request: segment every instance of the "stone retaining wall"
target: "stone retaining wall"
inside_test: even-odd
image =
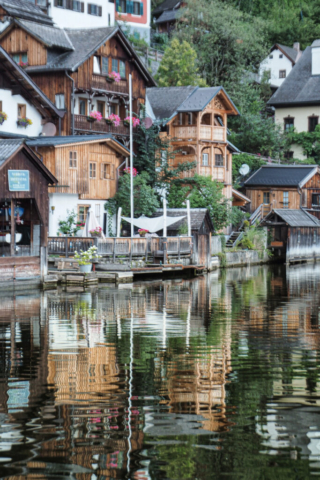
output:
[[[242,251],[225,253],[226,259],[226,267],[228,268],[232,267],[245,266],[267,263],[270,261],[270,258],[265,251],[262,255],[260,251]],[[221,263],[219,257],[213,255],[211,265],[211,269],[219,268]]]

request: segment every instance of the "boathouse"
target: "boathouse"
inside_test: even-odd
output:
[[[9,140],[0,140],[0,175],[1,179],[0,186],[0,282],[16,279],[39,278],[46,273],[46,251],[48,228],[49,203],[48,196],[48,185],[57,183],[56,179],[44,165],[35,153],[25,144],[23,139],[13,139]]]
[[[200,234],[208,234],[213,233],[214,227],[208,209],[204,208],[191,208],[190,213],[191,235]],[[186,208],[167,208],[167,217],[180,217],[177,222],[167,227],[167,236],[171,237],[179,235],[182,231],[186,233],[187,225],[187,212]],[[163,215],[163,209],[158,209],[151,217],[159,217]],[[161,237],[163,234],[162,230],[158,232]],[[186,218],[181,219],[182,215]]]
[[[320,259],[320,221],[313,215],[302,209],[273,209],[265,218],[261,225],[268,227],[269,238],[268,247],[272,249],[275,255],[284,255],[287,263],[292,263],[304,261],[314,261]]]

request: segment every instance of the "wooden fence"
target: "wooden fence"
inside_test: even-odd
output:
[[[93,245],[98,246],[98,253],[101,255],[115,258],[121,256],[130,257],[145,256],[143,257],[153,256],[174,255],[179,257],[184,256],[190,256],[192,252],[192,237],[168,237],[132,238],[128,237],[118,238],[113,238],[109,237],[104,239],[100,238],[84,237],[48,237],[48,251],[49,255],[62,255],[67,257],[74,255],[74,251],[86,250]]]

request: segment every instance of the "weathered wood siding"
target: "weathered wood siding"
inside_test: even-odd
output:
[[[284,208],[283,203],[283,192],[289,192],[288,199],[289,197],[289,204],[288,208],[293,209],[300,209],[300,195],[296,188],[283,188],[279,189],[269,188],[250,188],[246,187],[244,194],[251,199],[251,204],[250,209],[251,213],[255,211],[263,202],[263,194],[268,191],[270,195],[270,210],[273,208],[277,208],[279,209]]]
[[[287,247],[287,252],[286,256],[287,262],[290,262],[302,260],[313,260],[320,258],[320,227],[290,227],[289,229]]]
[[[81,144],[58,147],[44,147],[38,148],[38,153],[43,157],[43,161],[46,166],[59,181],[58,187],[50,188],[50,193],[60,193],[79,194],[79,198],[84,199],[107,199],[115,196],[117,183],[116,176],[116,169],[124,160],[123,156],[117,154],[107,143],[97,143],[85,144]],[[69,164],[70,154],[71,151],[77,153],[77,168],[70,168]],[[89,178],[89,163],[96,163],[96,178]],[[110,164],[110,178],[103,179],[103,164]]]
[[[302,190],[303,194],[302,195],[302,206],[306,206],[308,208],[312,208],[312,194],[320,194],[320,174],[316,173],[304,186]]]
[[[0,260],[0,277],[1,281],[9,281],[15,279],[24,278],[30,278],[40,276],[41,272],[40,263],[40,257],[32,257],[2,257]]]
[[[3,48],[10,54],[14,54],[28,52],[28,63],[30,66],[41,65],[46,65],[47,61],[47,51],[46,47],[32,36],[20,28],[18,27],[14,27],[1,39],[0,43]]]

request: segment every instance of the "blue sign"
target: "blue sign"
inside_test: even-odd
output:
[[[29,191],[30,189],[30,184],[29,171],[27,170],[8,170],[9,191]]]

